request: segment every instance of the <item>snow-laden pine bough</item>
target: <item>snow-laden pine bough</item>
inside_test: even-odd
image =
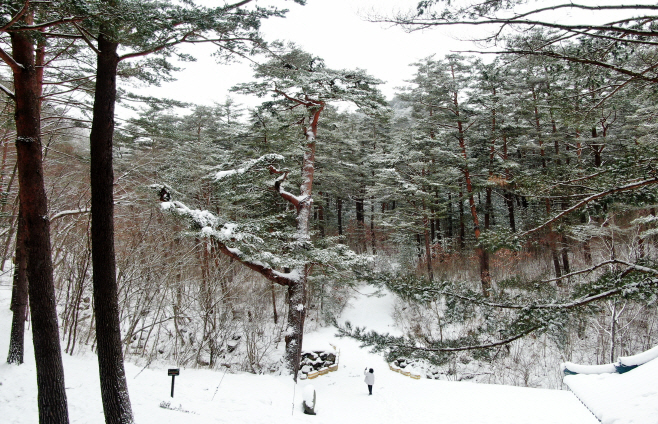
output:
[[[161,203],[162,209],[188,220],[192,235],[201,238],[210,238],[219,251],[269,280],[288,289],[288,315],[285,335],[287,359],[290,370],[296,372],[299,366],[298,354],[306,311],[306,287],[307,277],[314,268],[322,268],[326,272],[340,278],[338,274],[368,265],[370,261],[369,257],[355,254],[347,246],[337,243],[324,248],[316,247],[310,239],[302,243],[294,239],[286,248],[275,251],[264,250],[272,244],[271,234],[264,229],[249,224],[241,225],[234,222],[227,222],[209,211],[189,208],[179,201]],[[290,364],[293,358],[296,365]]]
[[[627,299],[649,304],[658,301],[658,263],[632,263],[620,260],[609,260],[585,270],[571,273],[571,277],[587,272],[592,272],[605,266],[616,265],[621,268],[605,272],[589,283],[582,283],[570,294],[564,295],[558,290],[549,290],[549,282],[554,280],[535,282],[534,286],[541,294],[499,290],[489,298],[459,282],[431,282],[413,275],[378,274],[369,278],[372,284],[384,286],[408,302],[426,305],[432,302],[439,302],[446,307],[446,322],[459,323],[470,321],[474,324],[468,333],[460,337],[437,339],[426,335],[420,336],[411,334],[400,336],[378,333],[346,322],[344,326],[336,325],[340,335],[354,338],[377,351],[386,353],[389,360],[401,357],[424,359],[437,364],[445,362],[452,353],[467,351],[492,351],[534,333],[545,333],[557,339],[563,336],[567,328],[582,319],[599,311],[598,303],[608,299]]]

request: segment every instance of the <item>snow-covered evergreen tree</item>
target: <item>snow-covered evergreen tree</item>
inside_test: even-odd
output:
[[[266,153],[231,169],[224,168],[215,172],[214,179],[218,184],[237,188],[236,197],[248,200],[253,211],[254,197],[237,182],[248,183],[254,175],[269,178],[269,184],[258,189],[260,200],[269,197],[272,203],[265,207],[271,210],[282,199],[286,206],[279,208],[279,213],[242,222],[224,214],[222,208],[217,215],[205,210],[193,210],[179,202],[167,202],[163,207],[191,219],[200,236],[209,237],[216,241],[220,251],[276,283],[288,288],[288,310],[286,338],[286,362],[296,381],[307,309],[307,284],[312,271],[322,267],[339,273],[359,264],[362,260],[343,245],[334,243],[330,238],[319,239],[316,247],[312,236],[310,223],[313,211],[313,185],[315,174],[315,156],[320,118],[327,104],[338,101],[353,102],[363,113],[376,114],[383,108],[383,101],[375,86],[380,82],[359,70],[352,71],[334,70],[326,67],[323,60],[293,47],[290,51],[278,54],[265,64],[256,66],[255,72],[258,82],[237,86],[236,90],[261,96],[272,95],[273,101],[264,105],[272,114],[281,115],[280,119],[302,130],[303,142],[285,141],[288,146],[285,151]],[[299,194],[294,194],[286,189],[289,179],[299,183]]]

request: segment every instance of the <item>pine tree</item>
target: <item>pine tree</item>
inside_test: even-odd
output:
[[[35,8],[28,2],[8,2],[0,6],[0,33],[9,34],[12,51],[11,55],[0,48],[0,57],[13,72],[14,92],[2,85],[2,90],[15,101],[15,110],[17,162],[21,216],[25,221],[26,236],[28,293],[33,327],[33,340],[36,358],[39,416],[40,423],[68,423],[68,414],[56,308],[50,240],[50,228],[47,210],[47,197],[44,185],[42,161],[41,126],[41,102],[43,69],[36,66],[40,55],[36,48],[39,30],[55,27],[73,19],[57,17],[44,13],[44,23],[35,21]]]
[[[161,60],[145,59],[141,62],[154,71],[152,75],[142,73],[143,78],[165,76],[173,69],[166,59],[172,55],[176,46],[183,43],[215,42],[221,55],[247,51],[251,43],[260,41],[257,31],[261,20],[273,16],[281,16],[282,12],[274,8],[246,10],[241,8],[252,1],[244,1],[211,9],[203,8],[190,2],[179,4],[171,2],[120,2],[113,0],[101,1],[97,19],[90,20],[87,29],[78,28],[79,34],[97,54],[96,81],[92,127],[90,137],[91,152],[92,222],[91,226],[94,293],[101,388],[106,422],[133,422],[123,364],[118,311],[118,291],[115,268],[113,212],[113,174],[112,153],[114,126],[114,107],[116,99],[116,79],[120,62],[149,56],[158,56]],[[89,36],[96,37],[97,45],[93,43]],[[129,51],[120,54],[120,46]]]
[[[330,240],[322,239],[318,250],[314,247],[310,225],[313,209],[313,186],[315,175],[315,154],[318,141],[320,119],[327,103],[338,101],[354,102],[363,112],[376,113],[384,102],[374,87],[380,82],[361,71],[337,71],[326,67],[322,59],[295,48],[289,52],[278,55],[265,64],[256,66],[255,73],[259,82],[237,86],[236,90],[261,96],[272,95],[275,101],[265,104],[271,113],[284,116],[289,126],[295,123],[301,127],[305,142],[300,146],[285,139],[285,144],[293,148],[294,156],[289,159],[279,153],[269,153],[248,162],[237,169],[217,172],[215,179],[226,183],[268,170],[275,178],[273,185],[275,198],[285,200],[286,209],[291,208],[294,230],[275,231],[280,224],[270,221],[241,225],[205,211],[194,211],[177,202],[164,205],[182,215],[189,216],[202,235],[214,237],[220,251],[277,284],[288,287],[288,312],[286,336],[286,362],[296,381],[307,309],[307,289],[309,277],[314,267],[331,264],[338,269],[346,269],[360,260],[344,246],[328,244]],[[300,192],[297,196],[286,190],[285,185],[290,178],[296,179],[300,185]],[[300,175],[278,164],[290,160],[302,169]],[[280,247],[265,250],[273,242]]]

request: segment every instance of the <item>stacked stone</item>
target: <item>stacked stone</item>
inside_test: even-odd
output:
[[[338,354],[334,351],[319,351],[304,351],[301,356],[300,371],[299,378],[303,380],[306,379],[314,379],[320,375],[324,375],[330,372],[337,371],[338,367]]]

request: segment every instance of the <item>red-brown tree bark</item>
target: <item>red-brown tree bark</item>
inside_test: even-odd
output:
[[[41,89],[35,64],[35,45],[31,32],[11,32],[12,57],[2,56],[12,69],[14,80],[16,108],[15,108],[17,163],[19,182],[19,196],[25,222],[26,236],[28,290],[37,373],[39,423],[68,423],[68,414],[56,308],[50,240],[50,223],[48,218],[47,199],[44,183],[42,161],[42,149],[40,133],[40,99]]]
[[[90,137],[91,177],[91,222],[94,312],[96,317],[96,335],[102,400],[106,423],[123,424],[133,423],[132,412],[125,375],[119,319],[114,239],[114,209],[113,190],[114,182],[112,153],[114,125],[114,109],[116,97],[116,77],[119,60],[117,53],[118,44],[109,38],[109,28],[101,28],[98,43],[98,60],[92,126]]]

